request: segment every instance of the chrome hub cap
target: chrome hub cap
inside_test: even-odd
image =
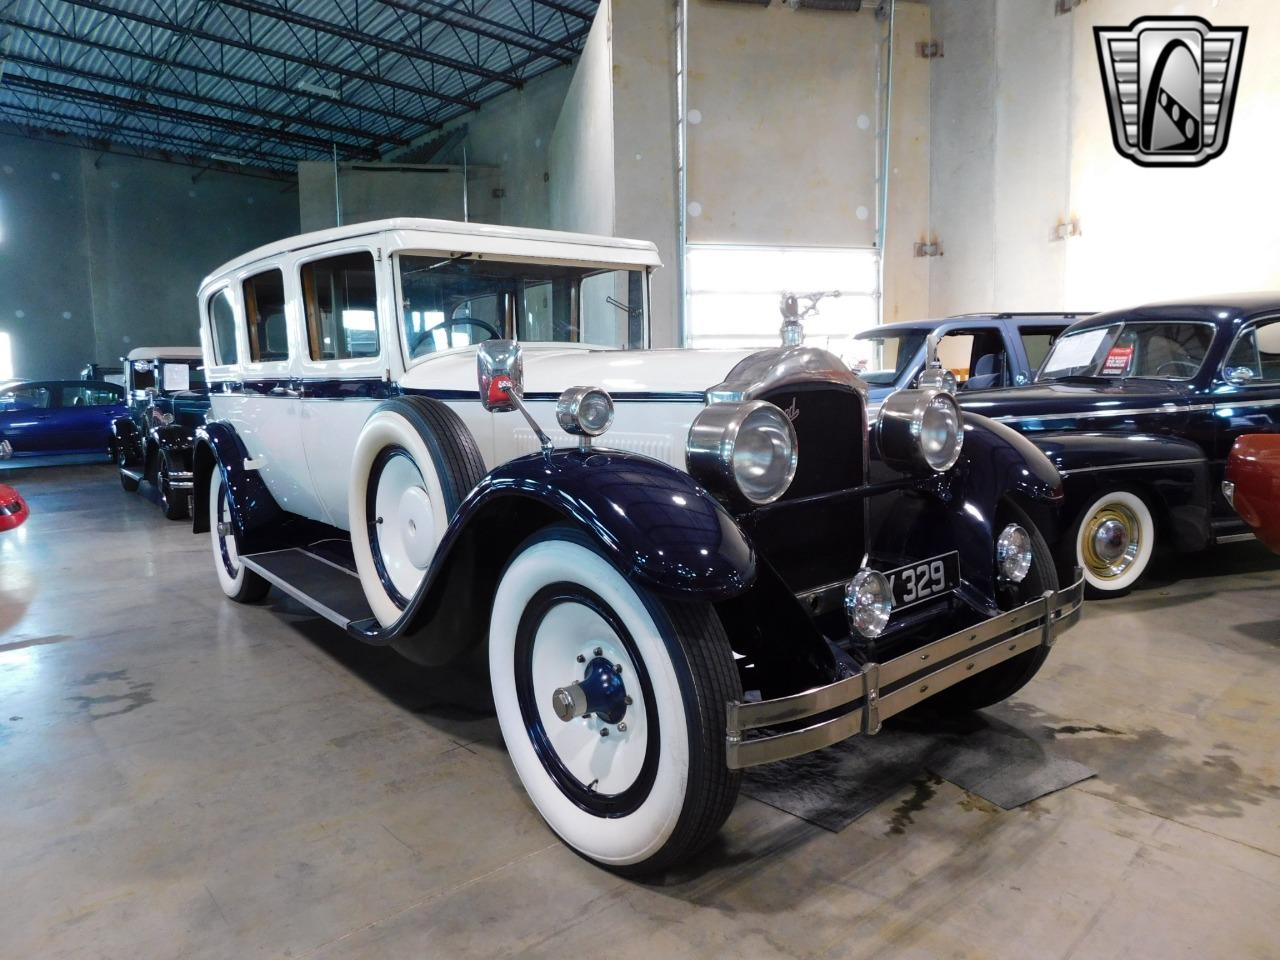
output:
[[[1101,579],[1114,579],[1123,576],[1133,565],[1141,549],[1141,528],[1138,518],[1132,511],[1122,504],[1108,504],[1096,512],[1082,528],[1082,553],[1085,564],[1093,575]]]

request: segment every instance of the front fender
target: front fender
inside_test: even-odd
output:
[[[144,456],[141,433],[137,425],[131,417],[125,416],[113,419],[111,423],[111,429],[114,440],[117,456],[123,455],[125,465],[131,467],[142,467]]]
[[[723,601],[739,595],[753,583],[757,574],[755,549],[726,510],[686,474],[658,461],[625,452],[587,449],[538,454],[507,462],[490,473],[460,505],[437,551],[427,578],[397,623],[384,629],[371,620],[352,627],[362,639],[390,644],[420,663],[443,663],[487,631],[488,612],[503,569],[523,540],[548,524],[564,522],[585,533],[625,576],[657,594],[688,600]]]
[[[177,451],[189,449],[192,445],[193,441],[192,431],[188,427],[177,424],[170,424],[161,426],[152,427],[149,433],[151,439],[159,449],[164,449],[168,451]]]
[[[253,536],[271,529],[282,522],[285,516],[256,470],[244,469],[249,453],[231,425],[223,421],[211,421],[197,428],[193,461],[193,532],[200,533],[209,531],[208,488],[213,469],[221,471],[228,498],[228,511],[240,551],[244,553],[252,552],[251,543]]]
[[[887,569],[955,550],[959,555],[961,573],[970,602],[982,609],[996,609],[994,553],[1000,503],[1009,498],[1026,512],[1051,546],[1060,534],[1057,513],[1062,501],[1062,483],[1058,472],[1038,448],[1014,430],[980,415],[964,413],[965,435],[961,456],[952,470],[880,496],[871,511],[880,518],[870,546],[871,565]]]
[[[1071,433],[1039,433],[1027,438],[1042,450],[1063,476],[1065,499],[1063,510],[1064,522],[1068,523],[1107,490],[1126,489],[1142,493],[1176,549],[1190,551],[1207,547],[1211,539],[1212,484],[1210,466],[1202,448],[1192,441],[1175,436],[1147,434]]]

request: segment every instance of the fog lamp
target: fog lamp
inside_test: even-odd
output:
[[[564,390],[557,403],[557,421],[562,430],[574,436],[597,437],[608,430],[614,417],[614,404],[609,394],[599,387],[577,386]]]
[[[862,569],[845,588],[845,606],[847,618],[852,629],[865,638],[876,638],[883,632],[889,621],[893,606],[892,586],[884,575],[874,570]]]
[[[1025,579],[1031,568],[1033,556],[1031,537],[1025,529],[1016,524],[1010,524],[1003,529],[996,542],[996,563],[1000,579],[1013,583],[1020,583]]]

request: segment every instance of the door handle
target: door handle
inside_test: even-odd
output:
[[[279,397],[299,398],[302,394],[301,390],[280,386],[276,386],[270,392],[271,395]]]

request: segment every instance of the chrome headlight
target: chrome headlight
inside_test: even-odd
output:
[[[797,439],[790,420],[773,404],[758,400],[741,403],[715,403],[704,408],[692,422],[686,447],[686,464],[689,473],[714,492],[735,495],[756,506],[771,503],[783,495],[794,478],[798,462]]]
[[[890,395],[880,407],[877,430],[881,457],[891,466],[908,473],[925,468],[941,473],[951,469],[959,459],[963,445],[963,425],[961,413],[954,397],[944,392],[912,390],[902,390]]]
[[[1023,581],[1031,569],[1033,557],[1032,542],[1029,533],[1018,524],[1008,524],[1000,534],[996,543],[996,562],[999,578],[1007,582],[1018,583]]]
[[[609,394],[599,387],[578,386],[564,390],[557,403],[557,421],[561,429],[572,435],[594,437],[604,434],[611,426],[614,416],[614,404]]]
[[[862,569],[845,588],[845,606],[847,618],[852,629],[865,638],[877,638],[888,624],[893,606],[893,595],[891,585],[884,575],[874,570]]]

